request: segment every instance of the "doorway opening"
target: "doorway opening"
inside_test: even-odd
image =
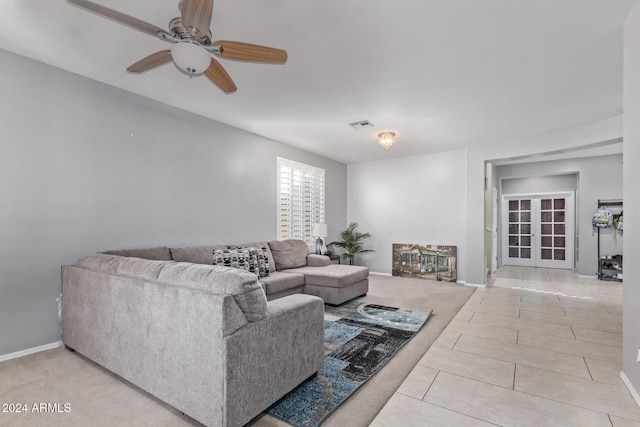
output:
[[[507,265],[567,269],[573,269],[575,262],[575,192],[558,193],[503,195],[502,200],[502,264]]]

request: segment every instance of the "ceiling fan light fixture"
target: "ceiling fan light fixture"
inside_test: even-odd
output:
[[[172,58],[177,68],[189,76],[201,75],[207,70],[211,62],[210,55],[205,49],[198,45],[190,42],[175,43],[171,49]]]
[[[287,60],[287,52],[280,49],[246,43],[230,41],[219,41],[212,45],[210,28],[213,9],[213,0],[183,0],[179,2],[180,16],[171,20],[168,31],[142,20],[88,0],[67,0],[68,3],[137,30],[150,36],[156,37],[165,42],[173,44],[172,48],[159,51],[147,56],[128,67],[127,71],[134,74],[140,74],[164,65],[173,61],[177,69],[191,77],[204,74],[210,81],[225,93],[231,93],[237,90],[236,85],[222,65],[210,55],[214,54],[224,59],[232,59],[251,62],[284,64]]]
[[[378,143],[383,150],[388,151],[395,143],[395,139],[396,135],[395,132],[386,131],[378,134]]]

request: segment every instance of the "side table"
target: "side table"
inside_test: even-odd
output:
[[[329,257],[331,262],[336,261],[338,261],[338,264],[341,264],[341,256],[339,255],[332,255],[330,256]]]

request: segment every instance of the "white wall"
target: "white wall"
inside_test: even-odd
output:
[[[173,246],[276,239],[276,157],[280,156],[324,168],[326,172],[326,218],[332,240],[346,225],[346,165],[284,145],[34,61],[0,50],[0,90],[3,98],[0,107],[0,356],[59,341],[56,299],[60,292],[60,266],[74,262],[78,257],[101,250],[162,245]]]
[[[578,274],[594,276],[597,271],[597,232],[591,224],[592,216],[597,207],[598,199],[622,199],[623,183],[623,155],[607,155],[609,156],[590,157],[500,166],[496,169],[502,182],[502,194],[546,192],[551,191],[576,191],[576,218],[577,256],[576,269]],[[601,254],[621,254],[623,249],[623,235],[611,228],[601,230]],[[508,179],[506,178],[524,176],[529,178]]]
[[[361,231],[372,233],[372,238],[368,240],[367,247],[375,249],[376,253],[364,254],[355,262],[368,266],[373,272],[392,273],[392,243],[408,243],[454,245],[458,246],[458,265],[465,262],[465,224],[467,212],[465,205],[465,150],[460,150],[435,154],[348,165],[348,220],[359,223]],[[465,280],[459,271],[458,280]],[[477,213],[482,218],[482,208]]]
[[[638,283],[640,276],[640,220],[640,193],[638,186],[640,179],[640,113],[640,3],[636,3],[625,24],[624,39],[624,109],[625,115],[623,153],[625,161],[623,175],[625,184],[624,189],[625,217],[624,232],[627,239],[624,250],[624,268],[623,339],[623,376],[635,394],[638,404],[638,392],[640,392],[640,365],[636,362],[640,341],[640,287]]]

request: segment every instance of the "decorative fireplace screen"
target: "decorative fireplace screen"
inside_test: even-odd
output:
[[[432,280],[452,282],[457,282],[457,246],[431,245],[407,244],[393,244],[393,263],[392,272],[393,276],[411,277]]]

